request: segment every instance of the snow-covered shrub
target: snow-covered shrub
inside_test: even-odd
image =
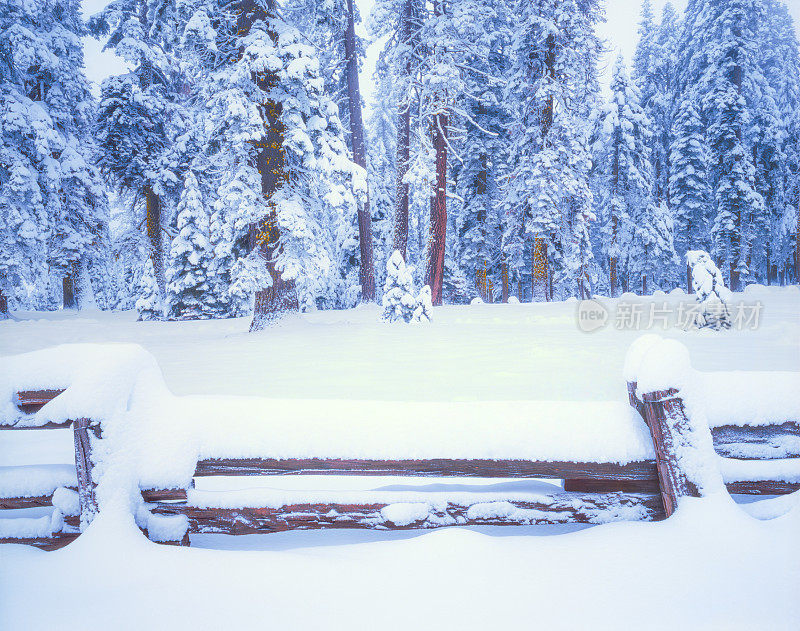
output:
[[[417,297],[417,304],[410,322],[414,324],[429,323],[432,319],[432,299],[431,290],[429,285],[425,285],[421,289]]]
[[[163,317],[163,308],[153,266],[152,259],[148,257],[140,280],[139,291],[139,297],[136,302],[136,309],[139,313],[138,320],[142,321],[153,320],[161,320]]]
[[[721,328],[731,328],[730,315],[727,304],[731,296],[730,291],[725,287],[722,274],[707,252],[700,250],[687,251],[686,257],[692,273],[692,284],[700,309],[694,322],[699,327],[717,330]]]
[[[419,303],[413,294],[413,268],[407,265],[399,251],[395,250],[387,263],[387,274],[382,301],[383,309],[381,319],[386,322],[402,321],[407,323],[411,321]]]
[[[480,297],[478,296],[474,298],[473,298],[470,303],[472,305],[477,305],[484,304],[484,300]]]

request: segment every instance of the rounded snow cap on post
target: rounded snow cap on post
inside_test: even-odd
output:
[[[675,340],[659,338],[648,345],[645,341],[634,353],[639,353],[638,365],[635,371],[635,378],[628,380],[637,382],[637,395],[640,399],[644,393],[673,389],[680,390],[686,387],[692,380],[694,373],[691,364],[689,352],[685,345]]]
[[[630,347],[626,355],[623,371],[623,377],[628,382],[636,382],[638,375],[641,363],[645,355],[652,347],[660,342],[663,338],[656,334],[645,334],[636,339]]]

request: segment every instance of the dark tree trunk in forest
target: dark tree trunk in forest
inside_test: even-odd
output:
[[[409,185],[403,181],[409,169],[410,151],[410,91],[407,86],[406,92],[399,104],[396,170],[396,187],[394,241],[393,248],[399,250],[404,259],[406,258],[408,235],[409,207]],[[412,41],[414,30],[414,8],[416,0],[405,0],[403,4],[400,29],[400,43],[413,48]],[[406,81],[410,82],[413,66],[410,54],[402,71]]]
[[[366,171],[366,161],[358,69],[358,60],[355,37],[353,0],[348,0],[348,23],[345,38],[345,53],[347,60],[348,103],[351,132],[351,138],[354,162]],[[360,281],[362,289],[362,301],[373,302],[376,295],[371,224],[369,189],[368,187],[365,200],[358,210],[358,218],[360,249]]]
[[[431,200],[431,228],[429,257],[426,273],[426,284],[430,285],[433,305],[441,305],[446,238],[447,216],[446,204],[447,152],[446,133],[448,122],[448,114],[440,113],[435,116],[434,144],[436,159],[436,178],[434,194]]]
[[[687,261],[686,268],[686,288],[687,286],[686,293],[689,294],[693,294],[692,280],[692,276],[691,267]]]
[[[501,277],[502,287],[501,294],[503,303],[507,303],[509,296],[509,274],[507,261],[503,258],[501,262]]]
[[[294,280],[284,280],[275,263],[280,241],[280,233],[274,208],[264,221],[249,225],[249,247],[256,250],[263,259],[272,281],[271,286],[256,292],[253,318],[249,331],[258,331],[280,318],[288,311],[299,310]],[[262,193],[268,201],[286,179],[283,143],[284,127],[280,120],[281,108],[279,103],[269,101],[260,107],[266,131],[265,139],[255,144],[257,150],[255,164],[261,176]],[[240,4],[240,11],[237,22],[237,31],[240,36],[247,34],[255,22],[269,20],[276,8],[274,0],[259,4],[254,0],[243,0]],[[265,92],[276,86],[278,79],[274,73],[264,71],[253,76],[254,83]],[[269,30],[270,35],[274,40],[278,36]]]
[[[609,289],[610,297],[615,297],[617,293],[618,282],[617,263],[617,259],[612,256],[609,259]]]
[[[79,266],[77,262],[71,262],[64,277],[62,278],[63,298],[63,309],[77,309],[79,306],[78,297],[77,282],[79,270]]]
[[[548,247],[546,240],[541,237],[536,237],[533,242],[532,251],[532,302],[549,300],[549,280],[548,257],[547,251]]]
[[[150,243],[151,255],[155,277],[162,299],[165,294],[166,287],[164,262],[163,243],[161,231],[161,202],[158,196],[149,185],[144,187],[144,192],[146,204],[146,226],[148,239]]]
[[[6,318],[8,315],[8,301],[6,296],[0,287],[0,319]]]

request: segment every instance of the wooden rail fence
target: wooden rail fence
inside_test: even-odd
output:
[[[464,525],[514,525],[568,523],[601,523],[623,519],[656,520],[672,515],[682,497],[699,495],[696,482],[681,466],[680,450],[687,445],[698,445],[679,390],[667,389],[637,395],[636,383],[628,383],[630,404],[641,414],[652,435],[655,459],[625,464],[594,462],[469,459],[371,460],[309,458],[305,459],[199,459],[193,476],[312,475],[359,475],[485,478],[546,478],[564,480],[564,490],[531,497],[498,497],[477,493],[424,499],[424,494],[414,494],[395,501],[392,491],[364,492],[367,499],[360,502],[356,493],[332,493],[305,500],[300,491],[278,500],[266,498],[261,506],[204,506],[191,500],[204,492],[191,488],[141,489],[142,497],[153,515],[164,517],[186,516],[189,530],[176,543],[189,544],[189,533],[252,534],[298,529],[345,528],[401,529]],[[73,427],[76,473],[73,483],[56,480],[63,493],[78,493],[72,510],[61,505],[63,525],[54,524],[51,531],[31,536],[0,536],[0,543],[23,543],[49,550],[59,548],[75,539],[97,511],[94,489],[92,447],[102,436],[102,427],[83,417],[63,423],[0,425],[1,430],[49,430]],[[794,418],[758,427],[731,424],[710,429],[714,449],[720,457],[754,461],[772,458],[799,458],[800,423]],[[724,482],[730,493],[765,495],[787,494],[800,489],[800,482],[777,479],[731,479]],[[64,390],[28,390],[17,393],[17,405],[22,415],[32,415]],[[0,509],[22,509],[52,505],[57,488],[47,488],[29,497],[0,497]]]

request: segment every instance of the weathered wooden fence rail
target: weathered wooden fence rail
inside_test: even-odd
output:
[[[477,478],[546,478],[564,480],[564,491],[431,493],[390,491],[290,493],[248,493],[238,500],[236,494],[195,490],[193,478],[188,488],[142,488],[142,497],[152,515],[163,519],[178,518],[188,525],[188,531],[171,543],[189,543],[188,533],[252,534],[299,529],[337,528],[407,529],[462,525],[516,525],[570,523],[601,523],[623,520],[657,520],[673,514],[681,498],[700,494],[695,472],[688,472],[681,462],[688,450],[712,452],[710,457],[737,464],[720,479],[731,493],[774,495],[800,491],[800,476],[763,475],[765,462],[800,457],[800,424],[796,418],[758,426],[730,423],[706,429],[690,422],[681,392],[674,387],[637,394],[637,383],[628,383],[630,405],[640,413],[652,436],[654,458],[622,464],[608,462],[433,458],[389,460],[325,458],[209,458],[197,460],[193,477],[216,476],[305,475],[362,475]],[[63,466],[28,469],[27,474],[41,476],[41,483],[29,484],[24,494],[10,495],[4,477],[25,476],[24,467],[0,467],[0,510],[17,510],[55,505],[59,514],[46,523],[43,517],[28,537],[8,519],[0,519],[0,543],[20,542],[51,550],[71,542],[88,523],[97,509],[94,488],[92,448],[96,441],[103,440],[102,427],[88,419],[31,425],[32,415],[62,393],[59,389],[20,391],[15,401],[25,422],[0,426],[4,430],[54,430],[72,427],[75,446],[75,475],[68,475]],[[753,464],[753,475],[747,473],[747,463]]]

